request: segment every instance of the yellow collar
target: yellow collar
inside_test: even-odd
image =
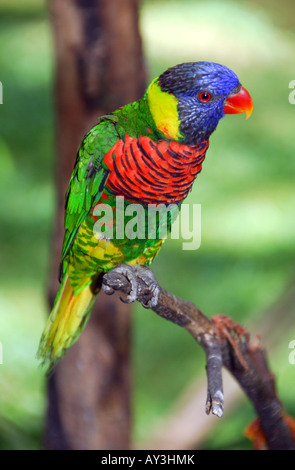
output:
[[[179,140],[183,137],[179,129],[180,124],[177,107],[177,98],[173,95],[162,91],[157,78],[148,86],[147,95],[150,112],[159,131],[167,137],[173,140]]]

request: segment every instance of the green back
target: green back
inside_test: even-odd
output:
[[[104,156],[116,143],[120,139],[124,139],[126,134],[134,138],[141,136],[148,136],[156,141],[164,137],[157,130],[154,122],[149,110],[146,97],[146,94],[141,100],[134,102],[116,110],[113,114],[101,117],[98,122],[89,132],[84,138],[79,148],[75,164],[74,170],[71,177],[66,196],[65,215],[65,233],[61,257],[60,272],[60,280],[65,272],[64,261],[76,236],[78,229],[85,219],[89,212],[98,202],[106,184],[109,172],[103,161]]]

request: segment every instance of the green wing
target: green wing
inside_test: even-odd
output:
[[[89,212],[97,203],[102,193],[108,177],[109,172],[103,161],[104,156],[114,145],[120,137],[116,128],[118,117],[111,115],[102,117],[97,125],[92,128],[84,138],[79,148],[74,170],[71,177],[66,196],[65,215],[65,233],[61,257],[59,278],[61,280],[63,273],[63,263],[74,240],[80,226],[83,222]]]

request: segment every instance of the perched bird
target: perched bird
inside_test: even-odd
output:
[[[38,356],[50,368],[78,338],[89,317],[100,287],[102,274],[122,263],[136,265],[148,266],[157,254],[164,240],[160,238],[132,238],[125,235],[115,236],[118,217],[116,209],[117,195],[122,199],[125,210],[131,204],[140,204],[146,212],[150,204],[181,205],[191,189],[195,178],[201,170],[208,146],[208,139],[224,114],[246,113],[249,117],[253,108],[252,100],[248,92],[242,87],[236,74],[224,65],[208,62],[182,63],[170,68],[152,82],[141,99],[118,109],[109,115],[103,116],[84,138],[80,146],[66,196],[65,215],[65,232],[60,265],[60,287],[51,313],[40,341]],[[95,206],[103,210],[106,206],[111,207],[113,216],[110,224],[114,229],[114,237],[107,237],[101,226],[101,232],[97,233]],[[155,230],[159,234],[160,222]]]

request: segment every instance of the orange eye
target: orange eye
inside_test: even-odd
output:
[[[211,95],[207,92],[201,92],[199,95],[199,97],[200,101],[205,102],[209,101],[211,99]]]

